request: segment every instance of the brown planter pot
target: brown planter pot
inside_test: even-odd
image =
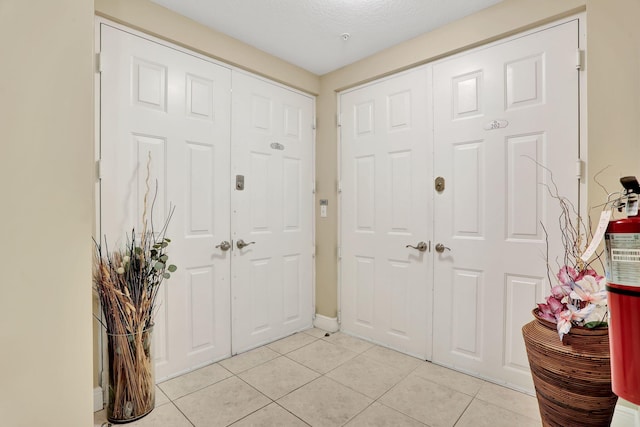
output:
[[[538,318],[537,309],[533,311],[535,320],[525,325],[522,330],[542,420],[544,426],[609,426],[611,422],[618,397],[612,392],[608,332],[608,328],[599,328],[593,329],[573,327],[562,343],[558,336],[555,324]]]

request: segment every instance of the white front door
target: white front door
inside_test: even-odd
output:
[[[232,272],[233,354],[242,352],[311,326],[313,311],[313,182],[313,98],[241,72],[233,72],[232,131],[232,176],[236,181],[232,196],[232,229],[233,249]],[[249,245],[242,248],[238,246],[241,240]]]
[[[230,355],[230,251],[225,252],[215,246],[230,237],[230,180],[229,161],[230,117],[229,113],[231,70],[111,27],[101,23],[101,148],[102,166],[101,203],[101,230],[112,249],[125,242],[124,233],[131,233],[132,227],[141,232],[142,207],[147,173],[147,157],[151,153],[151,197],[158,190],[153,208],[153,221],[156,231],[161,228],[172,204],[176,209],[166,236],[171,239],[168,254],[178,269],[161,287],[155,321],[154,336],[157,380],[166,378]]]
[[[445,178],[445,189],[435,195],[435,242],[447,248],[434,255],[434,362],[526,389],[533,390],[520,328],[531,319],[531,311],[542,298],[548,284],[545,260],[546,238],[541,223],[549,230],[549,258],[553,269],[563,250],[558,234],[559,204],[548,193],[556,185],[560,195],[567,197],[577,206],[579,188],[575,164],[579,155],[578,90],[579,85],[575,51],[578,47],[578,20],[468,53],[435,64],[433,68],[435,175]]]
[[[341,176],[340,213],[341,223],[341,254],[340,275],[341,327],[345,331],[425,359],[431,358],[432,283],[430,278],[432,261],[429,242],[431,237],[431,150],[428,129],[429,112],[427,98],[429,71],[424,67],[340,94]],[[408,246],[418,247],[421,241],[426,245],[420,250]]]

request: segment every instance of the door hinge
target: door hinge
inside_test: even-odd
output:
[[[583,179],[584,167],[584,163],[581,159],[577,159],[576,164],[576,176],[578,180],[582,180]]]
[[[337,315],[337,322],[340,326],[341,322],[341,310],[338,310]]]
[[[317,127],[317,117],[314,117],[312,123],[312,128],[314,131]]]
[[[316,186],[317,186],[316,182],[313,182],[311,186],[312,194],[315,194],[316,192]]]
[[[313,245],[312,248],[312,258],[315,258],[316,256],[317,245]]]
[[[342,188],[341,181],[338,181],[337,184],[337,191],[339,195],[342,191]]]
[[[336,118],[336,122],[338,127],[341,127],[341,113],[337,113]]]
[[[102,57],[100,52],[99,52],[95,54],[95,60],[96,72],[98,73],[102,73],[103,70]]]
[[[583,64],[584,58],[584,51],[581,49],[576,49],[575,58],[575,64],[576,70],[581,71],[583,68],[584,62]]]
[[[98,180],[102,180],[103,174],[102,160],[100,159],[96,161],[96,166],[95,164],[96,170],[96,176]]]
[[[338,246],[337,249],[337,259],[340,260],[342,259],[341,246]]]

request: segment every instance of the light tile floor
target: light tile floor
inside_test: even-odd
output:
[[[219,362],[159,384],[156,390],[156,408],[144,418],[127,426],[197,427],[222,426],[397,426],[464,427],[468,426],[523,427],[541,425],[536,398],[381,347],[339,332],[328,336],[320,329],[310,329],[273,343]],[[104,410],[94,415],[94,427],[108,426]]]

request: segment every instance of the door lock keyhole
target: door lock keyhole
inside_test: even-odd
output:
[[[236,175],[236,186],[235,184],[236,190],[240,191],[244,190],[245,186],[244,177],[243,175]]]

